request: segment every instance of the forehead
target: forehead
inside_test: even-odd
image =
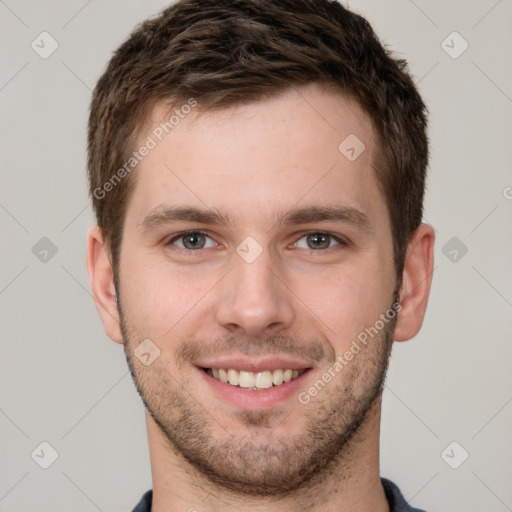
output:
[[[377,184],[373,163],[377,149],[371,122],[356,102],[336,92],[330,92],[316,85],[290,89],[265,100],[213,110],[203,110],[190,101],[176,105],[170,110],[162,105],[154,107],[138,145],[151,140],[152,149],[141,160],[133,176],[135,182],[128,210],[139,221],[153,210],[169,204],[185,207],[192,206],[215,209],[235,223],[236,219],[262,220],[267,214],[269,220],[298,205],[303,207],[342,204],[363,211],[370,217],[385,206]]]

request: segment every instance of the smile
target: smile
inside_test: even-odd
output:
[[[255,372],[234,369],[232,368],[202,368],[206,373],[217,380],[232,386],[254,391],[267,389],[287,383],[297,378],[304,373],[307,369],[283,369],[267,370]]]

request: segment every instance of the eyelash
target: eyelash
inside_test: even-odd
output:
[[[328,232],[320,231],[310,231],[302,233],[300,237],[296,243],[303,238],[313,234],[324,235],[329,237],[333,239],[341,246],[347,246],[350,244],[348,240],[345,239]],[[189,230],[187,231],[181,232],[172,237],[169,241],[165,243],[166,246],[170,246],[177,240],[188,235],[195,234],[202,235],[209,238],[213,240],[211,236],[207,233],[203,231],[199,230]],[[188,249],[183,249],[177,246],[175,249],[183,252],[192,253],[201,253],[201,249],[194,250]],[[339,246],[335,246],[324,249],[316,250],[312,249],[308,249],[312,252],[327,252]]]

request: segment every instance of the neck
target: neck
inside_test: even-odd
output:
[[[174,449],[147,411],[146,418],[153,483],[153,497],[152,512],[169,512],[188,511],[193,512],[238,511],[243,507],[244,512],[286,512],[300,510],[331,512],[389,512],[389,507],[380,481],[379,470],[379,443],[381,396],[373,405],[361,426],[349,442],[342,454],[337,460],[332,460],[315,482],[311,482],[288,497],[276,499],[266,497],[260,499],[237,495],[209,481],[178,453]]]

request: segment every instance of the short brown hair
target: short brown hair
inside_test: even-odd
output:
[[[133,175],[117,181],[106,194],[104,186],[126,162],[148,114],[157,103],[174,106],[194,98],[201,109],[214,109],[265,98],[291,87],[317,82],[333,87],[355,99],[369,116],[377,134],[377,178],[389,211],[393,237],[395,268],[400,281],[407,246],[414,231],[421,224],[428,153],[426,129],[426,108],[408,72],[405,60],[394,59],[379,41],[368,22],[336,1],[324,0],[180,0],[155,17],[139,25],[113,56],[94,90],[90,113],[88,139],[88,169],[90,192],[97,220],[111,253],[114,272],[117,268],[127,202],[133,182]]]

